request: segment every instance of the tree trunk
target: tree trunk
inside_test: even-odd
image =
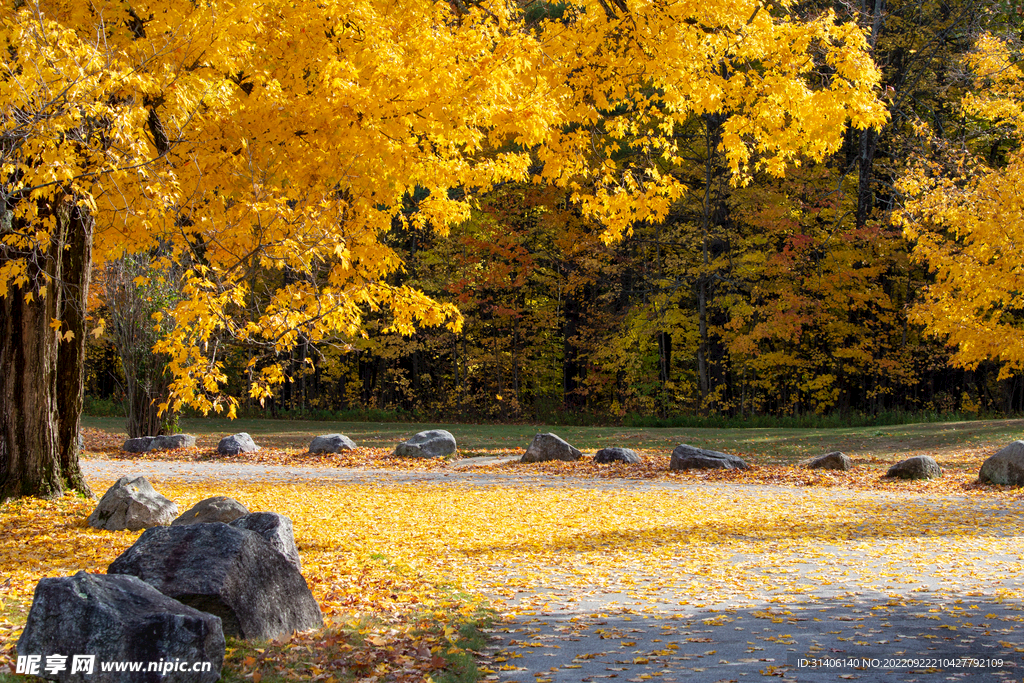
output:
[[[857,227],[863,227],[869,218],[874,207],[873,174],[874,163],[878,146],[878,132],[870,128],[860,132],[858,156],[858,180],[856,222]],[[883,23],[884,15],[884,0],[864,0],[864,11],[870,23],[870,31],[868,37],[870,47],[874,52]]]
[[[874,205],[873,176],[873,169],[877,148],[878,137],[877,132],[872,129],[868,129],[860,132],[860,143],[858,159],[858,166],[859,170],[857,199],[856,222],[857,227],[864,227],[871,215]]]
[[[581,305],[575,292],[567,292],[563,312],[564,317],[563,326],[563,396],[564,406],[567,412],[573,412],[583,406],[583,398],[580,391],[584,374],[584,366],[578,346],[577,336],[579,323],[581,318]]]
[[[0,299],[0,388],[4,408],[0,413],[0,501],[22,496],[57,498],[67,489],[92,496],[79,467],[79,430],[83,399],[86,298],[90,272],[93,223],[90,215],[72,204],[58,212],[57,232],[47,253],[36,252],[27,257],[28,284]],[[0,263],[23,259],[24,255],[0,248]],[[62,323],[58,331],[50,324],[55,320]]]
[[[706,402],[711,390],[710,383],[710,372],[708,366],[707,351],[709,346],[707,318],[707,307],[708,289],[705,277],[701,275],[698,282],[698,326],[699,338],[697,352],[697,362],[699,397],[699,414],[706,414],[707,407]]]
[[[88,288],[91,279],[94,218],[82,207],[72,206],[69,211],[65,246],[60,253],[60,264],[62,285],[58,302],[63,332],[71,334],[58,344],[57,365],[58,452],[59,466],[68,488],[92,496],[91,491],[85,481],[79,465],[81,418],[84,396]]]

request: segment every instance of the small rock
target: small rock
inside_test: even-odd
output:
[[[230,526],[247,530],[257,533],[294,565],[297,570],[301,571],[301,562],[294,539],[293,524],[289,518],[281,514],[270,512],[258,512],[248,514],[230,522]]]
[[[25,628],[17,644],[18,656],[41,656],[38,675],[51,680],[106,683],[213,683],[219,679],[225,651],[225,641],[220,618],[177,602],[134,576],[100,575],[80,571],[72,577],[42,578],[37,585]],[[207,671],[102,672],[99,662],[161,662],[210,663]],[[47,658],[54,655],[65,657],[63,672],[46,672]],[[81,655],[92,658],[92,669],[72,672]]]
[[[201,501],[171,522],[171,525],[183,525],[216,522],[230,523],[249,513],[248,508],[233,498],[222,496],[216,496]]]
[[[156,492],[146,478],[141,476],[131,480],[123,476],[105,493],[87,520],[89,525],[95,528],[111,530],[121,530],[125,529],[133,531],[169,524],[178,514],[178,508],[175,503]]]
[[[552,461],[576,461],[583,457],[581,451],[571,445],[553,433],[536,434],[520,461],[526,463]]]
[[[799,464],[807,469],[823,469],[849,471],[852,467],[852,459],[839,451],[835,451],[810,459]]]
[[[936,461],[929,456],[916,456],[904,460],[897,463],[888,469],[885,477],[905,479],[931,479],[941,477],[942,474],[941,469]]]
[[[1011,443],[984,461],[980,469],[979,482],[1001,485],[1018,486],[1024,485],[1024,441],[1017,440]]]
[[[444,430],[430,430],[418,433],[406,441],[398,444],[393,452],[393,456],[404,457],[424,457],[429,458],[446,457],[457,452],[456,440],[452,434]]]
[[[238,434],[227,436],[221,439],[217,448],[218,453],[222,455],[237,455],[242,453],[258,451],[258,447],[248,433],[238,433]]]
[[[215,522],[211,523],[154,528],[148,530],[110,565],[107,574],[129,574],[139,577],[166,595],[195,608],[220,617],[224,634],[241,638],[265,640],[322,626],[322,614],[304,578],[291,562],[256,532]]]
[[[613,447],[611,448],[604,448],[596,452],[594,456],[594,463],[604,464],[616,462],[631,463],[629,464],[639,463],[643,460],[631,449],[625,448]]]
[[[312,441],[309,448],[309,453],[338,453],[343,451],[356,449],[356,444],[347,436],[340,434],[329,434],[315,437]]]
[[[715,451],[697,448],[689,445],[681,444],[673,450],[670,462],[670,470],[703,469],[748,469],[748,465],[738,456]]]

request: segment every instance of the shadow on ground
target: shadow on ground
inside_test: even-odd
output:
[[[983,681],[1019,680],[1024,671],[1024,635],[1019,626],[1024,617],[1021,605],[989,595],[959,596],[917,593],[913,598],[847,596],[789,604],[767,603],[754,606],[726,606],[714,611],[674,608],[666,604],[652,605],[652,612],[620,611],[521,613],[499,626],[484,662],[492,671],[491,680],[543,683],[587,683],[591,681],[760,681],[765,676],[808,682],[847,680],[874,681],[978,680]]]

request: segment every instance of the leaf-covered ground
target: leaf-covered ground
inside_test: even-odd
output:
[[[212,495],[230,495],[254,510],[275,510],[293,518],[305,575],[331,626],[323,631],[255,648],[234,642],[226,667],[226,680],[440,680],[464,666],[472,633],[461,626],[478,620],[490,603],[505,619],[494,627],[503,649],[479,655],[483,674],[498,679],[572,680],[577,668],[605,652],[577,653],[552,668],[521,667],[540,648],[516,634],[532,620],[558,613],[593,631],[613,618],[623,643],[631,642],[621,615],[679,616],[679,610],[738,609],[767,614],[763,604],[786,606],[863,593],[898,601],[935,595],[952,610],[959,598],[1017,603],[1022,599],[1024,519],[1020,491],[973,484],[979,464],[991,448],[953,452],[939,459],[947,474],[937,482],[892,482],[881,478],[888,464],[906,455],[861,458],[852,473],[814,473],[790,466],[764,465],[739,473],[670,473],[666,453],[648,453],[643,467],[599,466],[589,462],[496,467],[494,474],[526,473],[484,486],[437,481],[398,486],[381,481],[345,484],[303,476],[290,481],[154,480],[156,488],[184,509]],[[68,497],[56,502],[21,500],[0,507],[0,670],[8,664],[36,582],[43,576],[68,575],[82,569],[100,573],[139,533],[95,531],[84,524],[95,502]],[[451,463],[393,460],[388,449],[360,449],[344,456],[310,456],[297,449],[266,449],[237,461],[403,470],[416,467],[440,476],[453,470]],[[669,667],[668,646],[655,645],[620,661],[612,659],[594,676],[630,680],[698,672],[709,665],[682,651]],[[90,458],[120,460],[120,441],[89,433]],[[735,661],[731,672],[788,676],[783,665]],[[686,648],[720,637],[690,629],[660,640]],[[219,460],[210,448],[196,448],[155,456],[201,463]],[[1016,628],[1011,614],[960,620]],[[787,640],[788,618],[772,619],[772,638]],[[98,494],[114,482],[109,479],[90,481]],[[727,651],[710,643],[704,650]]]

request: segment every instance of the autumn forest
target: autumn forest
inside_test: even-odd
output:
[[[54,3],[5,11],[3,186],[6,199],[2,285],[12,321],[18,292],[42,295],[63,277],[26,257],[69,225],[61,254],[89,241],[88,309],[79,317],[58,299],[50,327],[66,340],[85,337],[85,392],[92,401],[124,402],[136,433],[151,433],[180,410],[282,414],[374,410],[471,420],[547,420],[574,415],[606,420],[687,415],[764,416],[905,413],[1017,414],[1024,411],[1024,338],[1020,326],[1024,76],[1019,68],[1023,10],[1008,0],[879,0],[784,2],[569,3],[399,2],[394,6],[356,0],[307,8],[280,2],[203,14],[158,1],[142,5]]]

